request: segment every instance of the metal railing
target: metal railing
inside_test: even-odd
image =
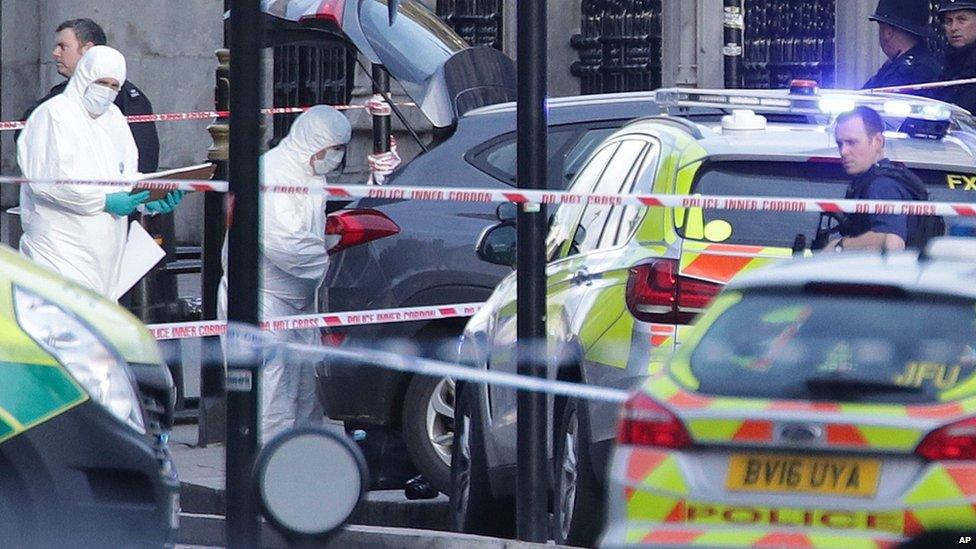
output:
[[[344,104],[348,104],[351,98],[355,68],[354,52],[340,44],[328,45],[283,45],[274,47],[273,89],[273,105],[277,107]],[[274,118],[274,136],[277,141],[286,135],[297,114],[278,116]]]
[[[571,73],[581,79],[581,93],[585,94],[649,90],[661,87],[662,31],[661,26],[662,0],[583,0],[582,5],[581,33],[571,37],[571,46],[578,51],[580,60],[572,64]]]
[[[744,72],[744,88],[788,88],[792,79],[810,79],[818,81],[822,87],[829,88],[835,85],[835,68],[836,5],[835,0],[805,0],[785,2],[781,0],[750,0],[746,2],[745,17],[745,36],[743,66]]]
[[[502,50],[503,38],[503,0],[438,0],[436,13],[450,26],[469,44],[473,46],[482,45]]]

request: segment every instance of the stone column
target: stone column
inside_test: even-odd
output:
[[[880,67],[886,59],[878,43],[878,24],[868,20],[878,3],[874,0],[847,0],[836,3],[836,87],[859,89]]]

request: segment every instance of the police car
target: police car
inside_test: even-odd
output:
[[[733,280],[700,318],[685,342],[661,373],[647,381],[623,406],[614,456],[609,472],[608,523],[602,547],[669,546],[710,546],[883,547],[931,530],[975,531],[976,527],[976,293],[976,243],[968,239],[936,239],[925,253],[824,254],[812,259],[780,264]]]
[[[179,485],[163,431],[170,420],[161,416],[172,413],[172,381],[152,337],[137,319],[123,309],[95,293],[31,263],[9,248],[0,247],[0,528],[4,547],[79,547],[162,546],[173,541],[179,513]],[[152,389],[158,386],[165,396],[157,398]],[[140,392],[137,377],[147,385]]]
[[[639,119],[620,129],[598,146],[571,186],[571,192],[607,194],[652,193],[715,196],[769,197],[770,211],[635,207],[616,204],[563,204],[554,215],[547,242],[548,311],[547,322],[551,377],[628,390],[661,368],[663,362],[688,336],[694,320],[729,281],[741,274],[801,254],[808,254],[822,221],[819,214],[795,211],[790,197],[842,199],[851,179],[844,173],[829,125],[834,115],[864,104],[881,112],[888,126],[887,157],[910,168],[926,183],[931,201],[976,202],[976,135],[970,114],[956,107],[920,97],[823,90],[801,85],[792,90],[658,90],[657,100],[670,114]],[[456,403],[452,495],[455,524],[459,530],[490,534],[511,533],[516,457],[516,391],[504,388],[467,385],[459,390]],[[591,544],[602,528],[604,473],[616,431],[616,403],[555,399],[550,402],[552,430],[554,537],[560,543]],[[461,360],[473,367],[516,372],[515,274],[503,279],[485,305],[468,323],[460,344]],[[503,214],[501,222],[484,233],[478,247],[481,259],[511,266],[515,253],[514,220]],[[946,219],[952,234],[972,231],[960,218]]]

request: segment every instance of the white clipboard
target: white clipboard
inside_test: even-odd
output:
[[[148,232],[136,220],[130,223],[127,239],[122,256],[122,264],[118,280],[110,298],[117,300],[137,283],[157,264],[166,256],[165,251],[159,246]]]

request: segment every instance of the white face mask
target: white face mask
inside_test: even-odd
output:
[[[86,110],[93,116],[99,117],[106,112],[117,97],[118,92],[106,86],[92,82],[86,89],[82,99]]]
[[[312,163],[313,173],[316,175],[323,176],[328,174],[339,168],[344,157],[344,150],[331,148],[327,150],[323,159],[313,159]]]

